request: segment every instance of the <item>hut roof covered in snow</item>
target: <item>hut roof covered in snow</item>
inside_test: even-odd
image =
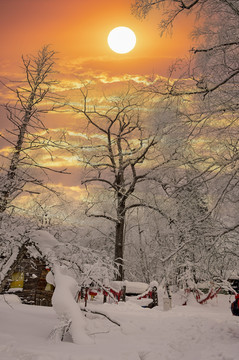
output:
[[[22,242],[18,244],[14,244],[11,254],[9,258],[2,258],[0,286],[0,293],[17,293],[23,302],[39,305],[50,305],[50,302],[53,290],[52,286],[46,282],[46,277],[48,270],[48,266],[54,257],[54,247],[60,244],[49,232],[42,230],[34,230],[27,234]]]

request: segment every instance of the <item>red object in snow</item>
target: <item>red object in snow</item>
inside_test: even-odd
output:
[[[213,299],[218,294],[221,289],[220,286],[217,290],[213,289],[212,288],[204,299],[200,300],[201,297],[199,291],[196,289],[193,290],[189,289],[185,289],[185,293],[189,294],[187,293],[193,292],[194,295],[196,300],[199,304],[203,304],[207,302],[207,300]],[[182,304],[183,305],[187,305],[187,300]]]
[[[207,296],[205,296],[207,297],[199,301],[199,300],[197,301],[201,304],[202,304],[206,302],[207,300],[212,299],[216,296],[217,296],[217,295],[221,289],[221,288],[216,289],[218,290],[211,289]]]
[[[138,297],[137,300],[139,300],[143,299],[148,298],[152,299],[152,291],[147,291],[149,292],[143,295]]]
[[[119,301],[122,293],[121,289],[119,292],[118,292],[113,289],[110,289],[110,291],[117,300]]]
[[[107,292],[104,288],[103,293],[103,295],[106,296],[108,296],[108,290]]]

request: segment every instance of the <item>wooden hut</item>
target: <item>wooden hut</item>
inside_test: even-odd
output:
[[[19,297],[24,304],[47,306],[51,306],[51,300],[54,290],[54,286],[46,282],[46,276],[49,270],[47,259],[39,247],[39,244],[35,243],[33,239],[29,239],[24,242],[22,246],[16,250],[14,256],[8,261],[7,268],[5,275],[0,285],[0,294],[8,294],[13,293]]]

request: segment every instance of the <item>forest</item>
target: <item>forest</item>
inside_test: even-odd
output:
[[[92,83],[83,81],[80,87],[72,90],[68,97],[62,97],[56,71],[57,57],[53,48],[45,44],[36,54],[23,55],[21,62],[23,77],[19,82],[1,79],[1,85],[9,95],[9,101],[1,105],[8,123],[6,129],[0,133],[2,147],[0,167],[0,205],[1,271],[5,267],[15,248],[21,246],[29,236],[30,231],[38,229],[48,231],[61,243],[67,244],[68,252],[58,254],[58,263],[72,266],[71,259],[78,257],[80,271],[85,274],[84,265],[96,266],[95,273],[108,271],[107,277],[118,280],[142,281],[150,284],[152,280],[179,288],[195,288],[199,282],[212,281],[224,288],[231,287],[227,280],[238,275],[239,187],[238,110],[239,76],[238,49],[239,13],[237,1],[217,0],[194,0],[160,1],[136,0],[132,5],[132,11],[135,16],[145,19],[150,11],[160,11],[161,21],[159,25],[162,35],[173,30],[174,21],[184,12],[197,19],[192,35],[196,45],[190,50],[188,58],[179,60],[170,68],[168,78],[156,75],[142,84],[132,80],[120,91],[99,95],[100,90]],[[70,169],[55,166],[60,156],[78,164],[79,170],[78,181],[83,187],[78,199],[68,199],[65,194],[53,186],[54,178],[72,176]],[[73,136],[69,127],[54,135],[48,128],[46,114],[73,114],[79,124],[79,136]],[[43,157],[51,160],[43,163]]]

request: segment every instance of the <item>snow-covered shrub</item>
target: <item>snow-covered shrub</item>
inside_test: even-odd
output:
[[[59,264],[64,266],[68,269],[68,273],[76,279],[79,285],[84,286],[89,286],[92,282],[98,285],[103,285],[104,278],[113,278],[114,274],[116,270],[113,261],[105,254],[107,253],[97,251],[84,247],[71,244],[61,244],[57,246],[54,250]]]

